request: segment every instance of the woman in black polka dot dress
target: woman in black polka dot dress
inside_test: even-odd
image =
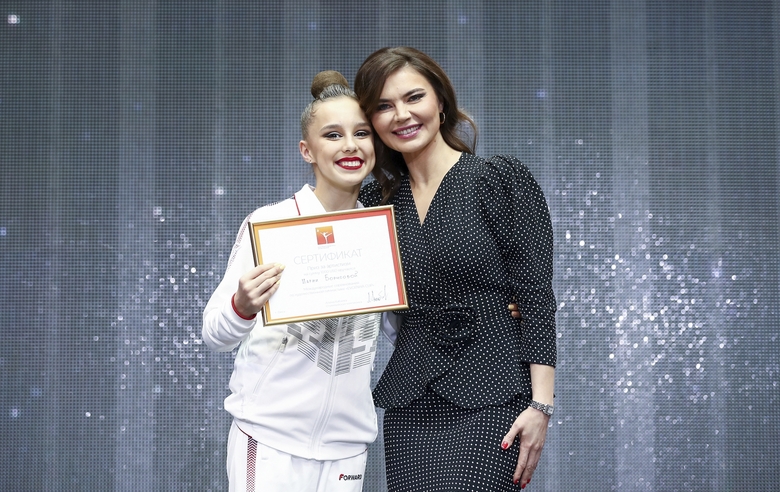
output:
[[[384,47],[367,58],[356,75],[355,90],[377,134],[375,181],[363,188],[360,199],[365,205],[394,204],[410,310],[398,313],[401,321],[394,352],[373,394],[376,405],[385,408],[384,434],[388,484],[391,491],[502,491],[527,486],[542,452],[552,407],[556,350],[555,319],[556,304],[552,288],[552,230],[549,211],[540,187],[523,164],[512,156],[477,157],[459,130],[461,123],[474,124],[458,107],[451,83],[436,62],[417,49]],[[522,320],[513,319],[506,306],[516,302]]]

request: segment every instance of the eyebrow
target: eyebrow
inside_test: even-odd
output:
[[[421,87],[417,88],[415,88],[408,91],[402,95],[402,99],[403,98],[407,97],[417,92],[421,91],[425,91],[425,89]],[[381,98],[380,97],[379,102],[389,101],[390,100],[385,98]]]
[[[338,124],[330,124],[325,126],[320,129],[321,132],[333,130],[342,130],[342,125]],[[370,124],[366,121],[361,121],[355,125],[360,127],[364,126],[370,128]]]
[[[322,127],[320,131],[335,130],[339,130],[341,129],[341,125],[337,124],[330,124],[323,127]]]

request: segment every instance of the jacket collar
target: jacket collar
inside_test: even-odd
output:
[[[298,208],[299,215],[314,215],[327,213],[326,211],[314,193],[314,187],[306,183],[299,191],[294,194],[294,199]],[[356,208],[364,208],[361,202],[357,201]]]

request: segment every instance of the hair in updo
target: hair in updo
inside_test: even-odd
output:
[[[349,84],[345,77],[339,72],[331,70],[316,73],[311,85],[311,93],[314,98],[306,107],[301,116],[301,130],[302,136],[305,140],[308,134],[308,129],[312,121],[317,105],[330,99],[341,97],[349,97],[356,101],[358,100],[354,91],[349,88]]]

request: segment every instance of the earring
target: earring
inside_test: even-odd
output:
[[[446,119],[446,115],[444,112],[440,112],[439,114],[440,120],[440,125],[444,123]]]

